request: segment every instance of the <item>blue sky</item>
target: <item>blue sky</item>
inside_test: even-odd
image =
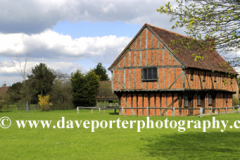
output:
[[[107,69],[115,59],[145,23],[147,23],[170,30],[173,23],[169,23],[170,17],[156,12],[156,9],[169,1],[165,0],[87,0],[26,0],[16,1],[12,0],[4,1],[0,1],[0,80],[0,86],[5,82],[9,85],[23,80],[18,71],[22,69],[17,61],[20,61],[22,66],[27,53],[31,53],[27,66],[28,70],[40,63],[46,63],[48,67],[60,71],[69,75],[79,69],[84,72],[94,68],[100,61]],[[184,35],[183,29],[173,30]],[[174,7],[175,1],[176,0],[170,0]]]

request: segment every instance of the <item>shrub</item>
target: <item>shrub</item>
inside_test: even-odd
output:
[[[53,104],[51,103],[49,103],[49,95],[43,97],[40,95],[38,95],[39,99],[38,105],[39,103],[40,107],[40,110],[43,111],[49,111],[49,106]]]
[[[232,105],[235,106],[235,105],[239,105],[239,100],[237,98],[233,98],[232,104],[233,103]]]

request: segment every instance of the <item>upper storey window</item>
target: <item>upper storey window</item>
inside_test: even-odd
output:
[[[154,81],[158,79],[157,74],[157,68],[155,67],[149,67],[147,68],[143,68],[143,80],[146,81]]]
[[[195,70],[191,69],[191,81],[193,81],[193,77],[194,71]]]
[[[206,71],[204,71],[203,74],[203,82],[205,82],[206,78]]]

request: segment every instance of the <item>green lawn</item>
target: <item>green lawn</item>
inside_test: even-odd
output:
[[[40,127],[36,129],[30,129],[30,127],[23,129],[18,128],[15,120],[52,120],[52,124],[56,124],[63,116],[68,120],[115,120],[119,118],[122,120],[146,120],[146,117],[124,116],[114,115],[112,111],[108,111],[104,114],[99,115],[96,109],[92,115],[89,110],[81,110],[79,116],[74,109],[67,111],[51,111],[47,112],[31,111],[28,114],[23,111],[0,111],[0,117],[7,116],[12,120],[12,124],[10,128],[6,129],[0,129],[0,159],[87,159],[172,159],[239,159],[240,155],[240,129],[230,129],[228,126],[224,133],[217,129],[210,129],[203,133],[201,129],[188,129],[184,132],[178,132],[178,129],[143,129],[138,133],[136,126],[132,129],[117,129],[114,125],[114,129],[97,129],[93,134],[90,129],[79,128],[69,129],[44,129]],[[149,117],[153,120],[163,120],[167,118],[170,120],[212,120],[212,116],[205,116],[201,119],[198,116],[190,117]],[[215,115],[216,119],[221,120],[229,120],[228,124],[232,124],[236,120],[240,120],[240,114],[236,114]]]

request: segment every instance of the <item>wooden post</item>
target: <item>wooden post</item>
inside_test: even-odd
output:
[[[200,118],[202,118],[203,114],[202,116],[203,112],[203,108],[200,108]]]
[[[220,108],[218,108],[218,115],[220,115]]]
[[[173,108],[172,111],[172,116],[175,116],[175,108]]]
[[[91,114],[93,114],[93,109],[91,109]]]
[[[212,106],[210,110],[210,115],[212,115]]]
[[[232,107],[232,114],[234,114],[234,107]]]
[[[77,106],[77,114],[79,114],[79,108]]]
[[[238,113],[240,113],[240,106],[238,109]]]
[[[99,108],[99,114],[101,114],[101,108]]]
[[[114,113],[116,114],[116,109],[114,109]]]
[[[225,109],[225,114],[227,114],[227,106]]]
[[[124,108],[122,106],[122,117],[124,114]]]

